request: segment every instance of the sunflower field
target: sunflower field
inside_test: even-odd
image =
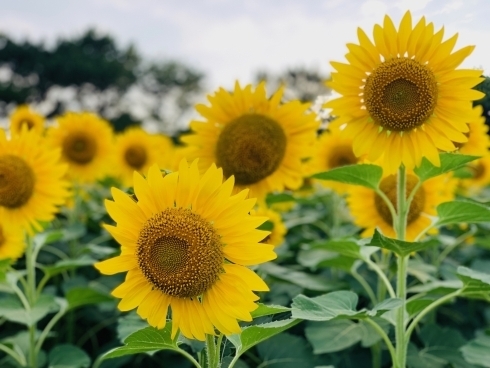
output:
[[[172,367],[192,368],[490,368],[490,139],[482,99],[483,70],[459,68],[474,46],[454,49],[458,35],[445,35],[444,28],[406,12],[398,25],[388,16],[370,30],[357,29],[358,40],[346,45],[345,61],[331,61],[332,73],[326,84],[334,93],[317,109],[310,103],[284,98],[285,85],[270,92],[264,82],[219,89],[207,95],[207,103],[194,106],[199,117],[190,122],[190,132],[173,138],[134,126],[116,134],[111,124],[96,113],[68,111],[48,120],[28,105],[18,106],[9,117],[9,129],[0,129],[0,368],[67,368]]]

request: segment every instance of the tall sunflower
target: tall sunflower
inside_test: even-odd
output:
[[[469,131],[466,133],[468,141],[464,143],[456,144],[460,153],[468,155],[483,156],[488,155],[490,144],[490,138],[487,133],[489,128],[485,123],[485,119],[482,114],[483,110],[482,105],[478,105],[473,108],[471,115],[468,118],[468,123]]]
[[[110,163],[112,159],[113,151],[113,134],[112,129],[108,122],[94,114],[86,112],[80,113],[69,112],[57,118],[57,126],[51,127],[48,131],[48,136],[51,146],[61,148],[63,161],[69,164],[69,169],[68,174],[70,178],[78,182],[82,182],[90,183],[107,175],[110,170]]]
[[[237,82],[232,93],[221,88],[212,96],[207,96],[211,106],[197,105],[196,110],[207,120],[191,122],[191,127],[195,134],[183,137],[182,140],[194,148],[191,158],[198,157],[201,173],[214,162],[223,169],[225,177],[234,176],[237,189],[250,188],[250,196],[262,198],[269,192],[277,190],[282,191],[286,187],[292,189],[298,188],[302,184],[301,160],[310,155],[311,146],[314,141],[318,125],[313,114],[308,112],[309,104],[302,104],[298,100],[282,104],[283,87],[267,99],[265,83],[261,83],[253,90],[251,84],[243,88]]]
[[[171,141],[166,137],[161,135],[157,136],[151,135],[139,127],[128,129],[116,137],[115,152],[116,166],[115,164],[116,175],[121,178],[124,185],[128,186],[132,186],[133,176],[133,172],[136,171],[140,173],[147,172],[150,166],[157,164],[163,168],[166,157],[171,149]]]
[[[332,129],[322,133],[316,141],[314,153],[308,164],[310,174],[312,174],[327,171],[339,167],[356,164],[361,160],[353,153],[352,139],[349,137],[344,137],[339,129]],[[341,183],[332,181],[318,180],[323,186],[330,188],[341,194],[345,193],[348,187],[348,184]]]
[[[125,281],[111,293],[121,299],[118,308],[123,311],[137,308],[137,313],[151,325],[161,329],[165,325],[169,306],[172,314],[172,337],[179,329],[185,337],[205,340],[205,334],[215,334],[215,328],[227,335],[240,332],[237,320],[251,321],[250,313],[258,306],[254,303],[258,298],[252,291],[267,291],[268,287],[248,266],[268,261],[276,257],[272,245],[259,243],[269,232],[255,229],[268,218],[250,216],[249,212],[255,203],[255,199],[247,199],[248,189],[232,196],[234,181],[231,177],[223,183],[222,170],[213,165],[200,177],[196,161],[189,167],[186,161],[182,160],[178,171],[163,177],[156,164],[151,167],[145,180],[139,173],[134,172],[134,189],[138,202],[116,188],[112,190],[114,201],[106,201],[107,210],[118,225],[105,227],[121,245],[121,255],[95,265],[104,274],[127,272]]]
[[[37,113],[30,109],[29,105],[21,105],[16,108],[10,116],[10,132],[13,134],[19,134],[24,126],[26,126],[27,130],[32,130],[38,133],[42,133],[44,129],[44,124],[45,118],[41,115]]]
[[[23,229],[21,227],[14,224],[10,224],[7,219],[7,216],[2,208],[0,208],[0,260],[8,259],[15,260],[21,257],[25,250],[24,233]]]
[[[431,224],[430,216],[436,216],[436,208],[439,204],[453,199],[457,181],[449,175],[442,175],[423,182],[421,186],[415,194],[407,217],[406,241],[413,241],[424,230]],[[357,186],[350,186],[348,193],[347,202],[352,215],[354,219],[355,224],[365,229],[361,235],[365,237],[372,236],[377,227],[384,235],[390,237],[395,237],[396,233],[393,227],[391,213],[387,205],[379,195],[373,190],[368,188]],[[396,209],[396,195],[397,191],[396,182],[396,175],[388,175],[380,182],[380,189],[384,192]],[[406,189],[407,196],[413,189],[418,182],[418,178],[415,175],[407,174]]]
[[[461,179],[460,183],[462,188],[466,195],[470,196],[478,194],[483,188],[487,187],[490,183],[490,155],[488,152],[485,156],[468,164],[467,166],[472,177],[470,178]]]
[[[68,167],[60,162],[60,150],[48,149],[44,138],[33,131],[23,129],[20,134],[12,136],[10,140],[6,139],[4,131],[0,129],[0,210],[3,209],[9,223],[23,227],[31,233],[32,229],[41,230],[40,221],[51,221],[57,211],[57,206],[62,205],[68,194],[68,183],[63,179]]]
[[[337,72],[332,73],[332,81],[327,84],[343,96],[325,103],[325,107],[332,109],[332,114],[340,117],[336,120],[335,125],[345,125],[344,134],[352,138],[354,153],[358,156],[366,155],[369,161],[381,163],[387,173],[394,173],[402,163],[409,169],[419,165],[424,156],[435,165],[440,166],[438,150],[453,152],[456,148],[453,142],[464,143],[467,139],[464,133],[468,132],[467,119],[471,112],[471,101],[482,98],[484,94],[471,88],[482,80],[480,70],[456,69],[475,47],[469,46],[453,52],[457,34],[443,42],[444,29],[435,32],[433,23],[427,23],[424,17],[412,28],[411,13],[407,12],[403,17],[397,30],[389,17],[385,16],[383,26],[374,25],[374,44],[362,29],[358,28],[359,44],[346,44],[349,51],[346,55],[347,63],[331,62]]]

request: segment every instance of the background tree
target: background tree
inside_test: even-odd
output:
[[[0,35],[0,115],[5,117],[14,106],[23,103],[36,104],[49,118],[70,109],[95,111],[113,123],[116,129],[120,130],[127,126],[144,122],[150,125],[152,129],[170,133],[182,127],[186,118],[192,111],[192,106],[202,90],[203,74],[177,61],[144,61],[133,45],[123,48],[119,47],[110,35],[100,35],[92,29],[80,36],[67,39],[59,39],[54,46],[50,48],[41,43],[36,44],[29,41],[17,42],[4,35]]]

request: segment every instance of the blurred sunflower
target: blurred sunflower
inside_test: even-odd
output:
[[[60,163],[60,154],[59,150],[48,148],[44,138],[33,131],[23,129],[20,134],[12,136],[10,140],[6,139],[4,131],[0,129],[0,209],[3,209],[9,223],[25,228],[31,234],[33,229],[38,231],[42,229],[38,221],[51,221],[57,211],[57,206],[64,204],[68,193],[68,184],[63,178],[67,170],[67,166]]]
[[[331,129],[333,130],[326,131],[317,139],[312,157],[308,163],[310,175],[315,173],[324,172],[339,167],[356,164],[361,160],[353,153],[352,140],[350,137],[344,137],[339,129]],[[344,183],[322,180],[314,180],[320,182],[321,185],[332,189],[341,194],[345,193],[349,185]]]
[[[156,164],[151,167],[145,180],[139,173],[134,173],[134,189],[138,202],[116,188],[112,190],[114,201],[106,201],[107,210],[118,225],[105,227],[121,245],[121,255],[95,265],[104,274],[127,272],[125,281],[113,291],[113,295],[122,299],[117,307],[123,311],[137,308],[137,313],[151,325],[161,329],[165,325],[169,306],[172,312],[172,337],[180,330],[185,337],[205,340],[205,334],[215,334],[215,327],[226,335],[241,332],[237,320],[252,321],[250,313],[258,306],[254,303],[258,298],[252,291],[267,291],[268,287],[248,266],[272,260],[276,257],[272,246],[258,243],[270,233],[256,229],[268,218],[252,216],[248,213],[255,204],[255,199],[247,199],[248,189],[231,196],[234,182],[232,177],[223,183],[222,170],[213,165],[200,177],[196,159],[189,168],[186,161],[182,160],[178,171],[163,177]]]
[[[453,199],[457,181],[449,175],[442,175],[423,182],[421,186],[415,194],[407,217],[406,241],[412,241],[431,224],[430,216],[436,216],[436,208],[439,204]],[[364,237],[368,237],[373,235],[375,229],[378,228],[384,235],[392,238],[396,236],[393,226],[391,213],[387,205],[383,200],[374,190],[358,186],[350,186],[347,199],[348,206],[354,219],[355,224],[366,229],[360,234]],[[396,209],[396,175],[389,175],[382,180],[380,184],[380,188],[386,195]],[[418,182],[418,178],[414,175],[408,173],[406,183],[407,197],[411,192]]]
[[[467,167],[469,171],[472,176],[471,178],[461,179],[460,183],[467,196],[475,195],[479,193],[482,189],[490,184],[490,156],[488,153],[485,156],[468,164]]]
[[[403,17],[397,30],[389,17],[385,16],[383,26],[374,25],[374,44],[362,29],[358,28],[359,44],[348,44],[347,63],[331,62],[337,72],[332,73],[332,81],[327,84],[343,96],[327,102],[324,106],[332,109],[332,115],[340,117],[333,123],[338,126],[345,125],[344,135],[353,139],[353,149],[356,156],[367,155],[367,160],[380,162],[387,174],[394,173],[402,163],[409,170],[420,164],[424,156],[436,166],[440,166],[439,151],[455,151],[453,142],[464,143],[467,139],[464,133],[468,132],[467,119],[471,112],[471,101],[482,98],[484,94],[471,88],[482,81],[480,70],[455,70],[475,47],[468,46],[452,53],[458,34],[443,42],[444,27],[435,33],[433,23],[427,23],[423,16],[413,29],[411,15],[408,11]]]
[[[268,217],[269,219],[258,228],[271,232],[268,236],[261,241],[261,243],[270,244],[276,246],[281,245],[284,241],[287,230],[283,222],[280,214],[272,209],[268,208],[263,205],[259,205],[255,210],[251,212],[251,216],[257,216]]]
[[[24,232],[21,227],[15,225],[8,222],[7,217],[3,209],[0,207],[0,260],[7,259],[15,260],[19,258],[23,255],[25,248],[24,236]]]
[[[25,105],[21,105],[16,108],[10,116],[10,132],[13,134],[19,134],[21,131],[23,126],[27,126],[27,130],[32,130],[40,134],[44,131],[44,124],[45,118],[41,115],[31,110],[29,106]]]
[[[294,101],[282,104],[283,87],[267,99],[265,83],[261,83],[253,90],[251,84],[243,88],[236,82],[233,93],[220,88],[213,96],[207,96],[211,106],[197,105],[196,109],[206,120],[205,122],[193,121],[191,127],[195,134],[183,137],[182,140],[194,148],[190,158],[200,158],[199,165],[202,172],[213,163],[222,168],[226,178],[234,175],[237,189],[250,188],[250,195],[262,199],[267,193],[277,190],[281,191],[285,188],[296,189],[302,185],[301,160],[308,157],[319,125],[314,114],[308,112],[309,105]]]
[[[464,143],[456,144],[460,153],[468,155],[483,156],[487,156],[490,145],[490,138],[487,133],[489,128],[485,123],[485,119],[482,115],[483,109],[481,105],[478,105],[473,108],[471,115],[468,119],[468,124],[469,130],[466,134],[468,138],[468,141]]]
[[[86,112],[82,113],[77,113],[69,112],[56,119],[58,125],[48,129],[48,138],[51,146],[61,148],[63,161],[69,164],[69,169],[68,174],[70,178],[78,182],[90,183],[107,175],[110,170],[110,163],[113,157],[113,134],[112,129],[109,123],[94,114]]]
[[[115,170],[117,170],[116,176],[120,178],[125,186],[132,186],[133,176],[134,171],[141,173],[147,172],[150,166],[157,164],[163,169],[163,151],[167,156],[171,147],[171,142],[167,137],[161,136],[152,136],[142,129],[138,127],[134,127],[126,130],[116,137],[115,152],[115,157],[116,161]]]

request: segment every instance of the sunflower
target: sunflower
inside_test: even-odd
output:
[[[118,225],[105,227],[121,245],[121,255],[95,265],[104,275],[127,271],[126,280],[111,293],[121,299],[118,308],[123,311],[137,308],[137,313],[151,325],[161,329],[165,326],[168,306],[172,312],[172,337],[179,329],[184,336],[204,341],[206,334],[215,334],[214,327],[226,335],[241,332],[237,320],[251,321],[251,312],[258,306],[254,303],[258,298],[252,291],[267,291],[268,287],[248,266],[268,261],[276,257],[272,245],[258,243],[270,232],[255,229],[268,218],[250,216],[249,212],[255,204],[255,199],[247,199],[248,189],[232,196],[234,181],[232,177],[224,182],[222,170],[213,165],[200,177],[196,159],[190,167],[183,159],[178,171],[163,177],[157,165],[151,166],[146,180],[135,171],[134,176],[134,189],[138,202],[114,187],[112,192],[115,201],[106,201],[107,211]]]
[[[94,114],[86,112],[82,113],[77,113],[69,112],[56,119],[58,125],[48,130],[48,136],[51,146],[61,148],[63,161],[69,164],[69,169],[68,176],[78,182],[84,182],[89,183],[102,178],[108,174],[113,153],[113,136],[112,129],[109,123]]]
[[[436,216],[436,207],[441,203],[449,201],[453,199],[457,181],[449,175],[442,175],[423,182],[421,186],[414,196],[407,218],[406,241],[414,241],[420,233],[428,228],[431,223],[430,216]],[[348,193],[347,202],[355,223],[359,226],[365,229],[361,235],[365,237],[373,236],[375,228],[378,228],[385,236],[392,237],[396,236],[392,223],[392,217],[388,207],[379,195],[374,190],[358,186],[350,186]],[[380,182],[380,188],[387,196],[396,209],[396,175],[388,175]],[[418,182],[418,178],[414,175],[408,173],[406,182],[407,196]]]
[[[25,248],[24,236],[24,232],[21,227],[8,223],[6,214],[2,208],[0,208],[0,260],[8,259],[15,260],[21,257],[24,252]]]
[[[468,170],[472,176],[472,178],[462,179],[460,183],[462,188],[466,195],[470,196],[478,194],[482,189],[490,184],[490,156],[487,152],[486,156],[474,161],[467,165]]]
[[[13,134],[19,134],[21,131],[23,126],[27,126],[27,130],[32,130],[38,133],[42,133],[44,129],[44,124],[45,118],[41,115],[33,111],[26,105],[20,105],[10,116],[10,132]]]
[[[260,242],[277,246],[281,245],[284,241],[287,230],[283,222],[280,214],[272,209],[268,208],[263,205],[259,205],[255,210],[250,213],[254,216],[260,216],[267,217],[270,219],[263,224],[262,224],[260,228],[271,232],[269,235]]]
[[[460,153],[468,155],[483,156],[487,155],[490,145],[490,139],[487,133],[489,128],[485,123],[485,119],[482,115],[483,109],[481,105],[478,105],[473,108],[471,116],[468,119],[468,124],[469,130],[466,134],[468,138],[467,142],[460,144],[456,144]]]
[[[344,137],[339,129],[333,129],[324,132],[316,141],[314,153],[308,163],[310,175],[315,173],[324,172],[339,167],[356,164],[361,160],[353,153],[352,140],[350,137]],[[348,188],[348,184],[331,181],[321,180],[317,180],[324,186],[332,189],[340,194],[344,194]]]
[[[374,25],[374,44],[362,29],[358,28],[359,44],[348,44],[347,63],[331,62],[337,72],[332,73],[332,81],[327,84],[343,96],[327,102],[324,106],[332,109],[332,115],[340,117],[333,124],[345,126],[344,135],[353,138],[353,149],[356,156],[367,155],[368,161],[380,161],[387,174],[394,173],[402,163],[409,169],[419,165],[424,156],[436,166],[440,166],[439,151],[453,151],[457,148],[452,142],[463,143],[468,140],[464,133],[468,132],[467,119],[471,112],[471,101],[482,98],[484,94],[471,88],[482,81],[480,70],[456,69],[475,47],[468,46],[452,53],[458,34],[443,42],[444,29],[435,32],[433,23],[427,23],[424,17],[412,28],[411,13],[407,12],[403,17],[397,30],[389,17],[385,16],[383,26]]]
[[[225,177],[234,176],[237,189],[250,188],[250,195],[262,199],[268,193],[276,190],[281,191],[286,187],[292,189],[300,187],[302,182],[301,167],[302,159],[310,155],[311,146],[314,141],[318,124],[314,114],[308,112],[309,105],[294,101],[282,104],[283,87],[267,99],[265,83],[261,83],[253,90],[251,84],[242,89],[237,82],[232,93],[221,88],[212,96],[207,96],[211,106],[197,105],[196,109],[206,120],[205,122],[193,121],[191,127],[195,134],[183,137],[183,141],[194,147],[194,152],[190,154],[190,158],[200,157],[199,165],[202,172],[214,162],[223,169]]]
[[[115,170],[117,170],[116,176],[120,177],[124,185],[128,186],[132,186],[133,176],[133,172],[136,171],[140,173],[147,172],[150,166],[157,164],[163,168],[164,161],[163,158],[168,155],[171,148],[171,142],[167,137],[161,136],[152,136],[142,129],[138,127],[134,127],[128,129],[116,137],[115,152],[115,157],[116,161]]]
[[[4,132],[0,129],[0,210],[3,209],[8,222],[14,225],[24,227],[28,232],[32,233],[32,229],[42,230],[39,221],[51,221],[57,211],[57,206],[62,205],[68,196],[67,183],[63,178],[67,170],[67,166],[60,163],[60,150],[49,149],[46,144],[45,139],[34,131],[23,129],[20,134],[11,136],[11,140],[7,140]]]

